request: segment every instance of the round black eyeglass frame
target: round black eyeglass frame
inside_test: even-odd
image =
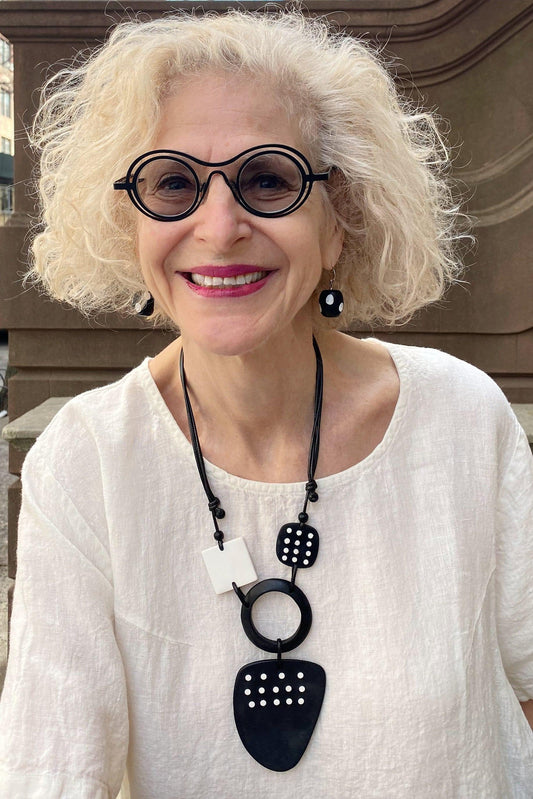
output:
[[[113,183],[114,190],[125,190],[135,207],[145,215],[159,221],[177,221],[190,216],[198,207],[206,195],[213,175],[220,174],[230,189],[236,201],[246,210],[256,216],[270,218],[285,216],[297,210],[308,198],[314,182],[328,180],[331,170],[321,173],[313,173],[310,163],[302,153],[288,145],[268,144],[249,148],[230,159],[220,162],[209,162],[194,157],[184,152],[169,150],[154,150],[145,153],[134,160],[127,171],[126,177]],[[173,158],[179,162],[183,157],[189,162],[215,168],[209,174],[205,182],[201,185],[196,173],[192,170],[196,184],[196,198],[189,208],[181,214],[169,215],[161,215],[151,210],[143,202],[137,189],[137,179],[142,169],[151,161]],[[239,187],[240,175],[247,165],[259,152],[263,154],[282,154],[291,160],[298,169],[302,177],[302,182],[299,194],[285,209],[269,212],[256,210],[248,204],[241,194]],[[231,181],[222,169],[217,168],[227,166],[249,154],[240,167],[235,181]]]

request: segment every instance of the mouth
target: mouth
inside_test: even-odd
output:
[[[203,274],[196,272],[185,275],[189,281],[198,286],[211,288],[212,287],[221,289],[239,286],[249,285],[261,281],[268,275],[268,271],[254,271],[227,276]]]
[[[235,299],[249,296],[261,290],[278,270],[274,269],[261,269],[255,264],[246,264],[218,265],[204,265],[195,267],[194,271],[178,273],[185,282],[189,289],[199,297],[215,299]]]

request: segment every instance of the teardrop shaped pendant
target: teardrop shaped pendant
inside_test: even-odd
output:
[[[293,659],[270,659],[250,663],[241,668],[237,675],[234,688],[234,714],[237,731],[244,746],[250,755],[265,768],[276,771],[288,771],[298,764],[306,749],[315,727],[323,702],[326,680],[324,669],[318,664],[308,661]]]

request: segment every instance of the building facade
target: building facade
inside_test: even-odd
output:
[[[0,224],[4,223],[13,209],[13,167],[14,145],[14,118],[13,95],[13,52],[10,44],[0,33]]]

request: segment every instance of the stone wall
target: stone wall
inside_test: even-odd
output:
[[[533,305],[531,301],[533,234],[533,137],[532,133],[533,105],[528,66],[533,66],[533,10],[529,0],[436,0],[426,4],[415,0],[383,0],[378,5],[361,0],[308,0],[309,13],[325,14],[345,29],[373,40],[393,59],[399,85],[450,121],[452,144],[461,146],[455,162],[455,175],[464,181],[470,198],[465,209],[477,217],[478,250],[468,255],[467,285],[455,286],[445,301],[420,314],[411,324],[396,330],[359,331],[402,342],[438,347],[471,361],[494,376],[514,402],[533,402]],[[10,418],[14,418],[52,395],[70,395],[117,378],[147,355],[158,351],[170,336],[150,329],[138,321],[109,317],[89,324],[79,314],[21,288],[20,273],[23,268],[33,200],[30,195],[31,154],[24,144],[24,128],[31,120],[40,87],[52,64],[100,41],[113,24],[132,13],[155,17],[176,9],[225,9],[235,2],[120,2],[97,0],[12,0],[0,5],[0,32],[14,44],[17,147],[15,156],[16,212],[6,227],[0,229],[0,327],[10,330],[10,364],[18,370],[10,385]],[[243,2],[240,7],[257,8],[257,2]]]

